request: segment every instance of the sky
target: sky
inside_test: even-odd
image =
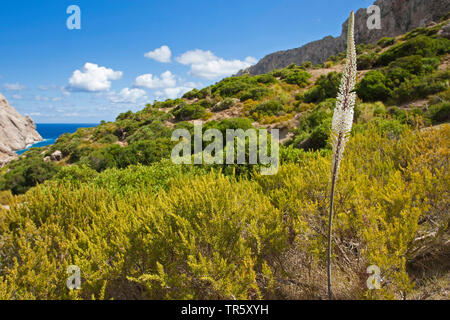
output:
[[[294,48],[329,35],[339,36],[344,22],[351,11],[369,7],[374,0],[348,0],[344,1],[324,0],[309,1],[305,0],[182,0],[2,0],[0,14],[0,91],[20,113],[31,116],[37,123],[96,123],[102,120],[113,121],[120,112],[141,110],[148,102],[178,97],[193,88],[203,88],[254,64],[266,55],[276,51]],[[73,8],[73,4],[80,9],[79,20]]]

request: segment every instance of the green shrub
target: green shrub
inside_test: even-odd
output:
[[[450,121],[450,102],[442,102],[442,103],[430,106],[426,113],[426,116],[431,119],[431,120],[433,124],[437,124]]]
[[[245,101],[251,99],[255,101],[259,100],[265,96],[269,95],[271,91],[269,89],[261,87],[255,87],[253,88],[252,88],[242,92],[240,96],[240,100],[243,101]]]
[[[14,194],[20,194],[24,193],[29,189],[53,177],[58,171],[60,167],[51,162],[44,162],[41,156],[30,154],[29,151],[23,160],[11,163],[7,172],[0,176],[0,190],[10,190]]]
[[[442,25],[437,25],[434,27],[429,28],[423,27],[419,27],[405,34],[402,38],[403,40],[407,40],[420,36],[426,36],[430,37],[433,36],[441,29]]]
[[[367,70],[372,68],[376,62],[378,57],[379,56],[375,53],[373,52],[366,54],[358,55],[357,60],[357,64],[358,70]]]
[[[379,71],[369,71],[361,81],[356,87],[356,91],[358,96],[365,101],[385,101],[389,98],[390,92],[389,88],[385,85],[386,79],[385,75]]]
[[[433,57],[446,54],[450,52],[450,40],[441,38],[435,39],[425,36],[419,36],[399,44],[395,45],[389,49],[385,52],[381,54],[377,61],[377,66],[387,66],[391,62],[399,58],[414,55],[418,55],[424,57]]]
[[[218,112],[226,110],[230,108],[234,105],[235,101],[231,98],[227,98],[217,104],[212,109],[213,112]]]
[[[158,101],[155,101],[153,105],[154,108],[161,108],[163,109],[168,108],[172,108],[181,105],[185,104],[185,101],[182,99],[167,99],[167,100],[162,102]]]
[[[181,121],[198,119],[204,117],[206,113],[206,109],[200,105],[198,104],[193,104],[191,105],[187,105],[180,107],[175,108],[173,111],[173,115],[175,116],[176,120]]]
[[[237,96],[240,92],[245,91],[256,85],[256,81],[249,76],[243,76],[241,77],[232,77],[224,79],[213,87],[212,92],[217,93],[223,98],[228,97],[233,97]]]
[[[421,75],[435,71],[439,65],[439,59],[435,58],[423,58],[417,55],[412,56],[404,57],[398,59],[394,61],[389,64],[388,72],[391,72],[392,70],[399,69],[405,70],[407,72],[414,75]]]
[[[259,114],[271,116],[276,116],[281,115],[284,111],[284,107],[282,103],[280,101],[276,100],[271,100],[262,103],[254,107],[250,112],[250,114],[258,113]]]
[[[311,74],[307,73],[304,69],[303,67],[300,67],[295,64],[291,64],[291,65],[283,69],[278,70],[274,70],[271,74],[272,76],[277,77],[278,77],[283,81],[290,84],[295,84],[301,87],[306,87],[309,83],[308,79],[311,77]]]
[[[403,103],[426,97],[432,94],[438,93],[448,88],[448,85],[445,80],[443,80],[441,76],[432,76],[434,75],[420,78],[413,78],[402,83],[396,88],[392,92],[392,101],[399,103]]]
[[[205,98],[205,95],[197,89],[194,89],[184,94],[182,98],[190,100],[197,99],[201,99]]]
[[[313,65],[311,61],[306,61],[302,63],[301,67],[305,69],[309,69],[313,67]]]
[[[108,144],[114,143],[118,141],[118,137],[116,135],[112,134],[109,134],[103,137],[98,141],[99,143]]]
[[[256,80],[258,83],[267,84],[272,84],[277,82],[276,78],[273,75],[269,74],[266,74],[262,75],[256,76]]]
[[[305,93],[303,98],[304,102],[311,103],[318,103],[327,99],[336,97],[339,88],[342,75],[341,73],[334,72],[330,72],[327,76],[323,75],[316,81],[316,85],[311,89]]]
[[[170,137],[171,133],[171,129],[164,125],[161,121],[155,120],[151,124],[143,126],[139,128],[131,135],[126,139],[128,143],[133,143],[144,140],[150,140],[158,138]]]
[[[305,71],[301,69],[298,69],[288,73],[286,76],[282,77],[282,80],[289,84],[295,84],[302,88],[307,86],[309,83],[308,79],[312,76],[311,75]]]
[[[127,111],[127,112],[119,114],[116,118],[116,122],[117,121],[128,119],[132,119],[134,117],[134,113],[131,111]]]
[[[392,45],[395,44],[395,38],[385,37],[381,39],[376,44],[382,48],[384,48]]]
[[[80,166],[76,165],[72,165],[74,166],[62,167],[54,177],[55,180],[61,180],[75,184],[79,184],[86,183],[90,182],[98,176],[98,172],[91,168],[85,165]]]

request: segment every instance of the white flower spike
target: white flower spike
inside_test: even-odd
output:
[[[333,299],[331,270],[332,248],[332,230],[333,210],[335,186],[344,152],[352,127],[356,97],[354,90],[356,81],[356,74],[357,70],[356,61],[356,50],[354,38],[354,13],[352,10],[348,23],[347,56],[345,69],[342,78],[337,99],[337,101],[333,116],[331,134],[333,151],[331,173],[331,182],[330,205],[328,232],[328,261],[327,265],[328,285],[328,295],[330,300]]]
[[[352,127],[356,94],[354,91],[356,80],[356,51],[354,39],[354,13],[352,12],[348,23],[347,60],[344,72],[342,78],[332,121],[332,144],[333,148],[332,169],[332,178],[335,174],[337,179],[337,177],[344,150]]]

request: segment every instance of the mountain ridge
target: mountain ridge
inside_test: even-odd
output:
[[[450,2],[443,0],[378,0],[373,3],[381,8],[381,29],[377,29],[369,30],[367,26],[367,19],[371,16],[367,14],[367,9],[359,9],[355,15],[355,39],[357,43],[374,43],[384,37],[394,37],[410,31],[418,27],[424,27],[433,22],[437,21],[450,12]],[[293,63],[300,65],[304,62],[309,61],[315,64],[323,63],[331,56],[336,55],[345,50],[346,34],[348,20],[343,23],[341,36],[337,37],[327,36],[321,39],[306,44],[298,48],[279,51],[267,55],[256,64],[246,69],[240,71],[235,75],[239,76],[245,74],[258,75],[270,72],[276,69],[281,69]]]

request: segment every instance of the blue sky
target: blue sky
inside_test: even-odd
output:
[[[218,1],[206,0],[179,1],[175,0],[70,0],[3,0],[0,12],[0,91],[20,113],[30,115],[37,123],[93,123],[102,120],[112,121],[119,113],[129,110],[138,111],[148,102],[179,96],[192,87],[202,88],[236,72],[239,68],[251,65],[266,55],[275,51],[294,48],[329,35],[337,36],[350,11],[371,6],[372,0],[349,0],[343,1],[321,0],[310,1],[302,0],[222,0]],[[66,11],[70,5],[77,5],[81,10],[81,30],[69,30],[65,23],[70,16]]]

